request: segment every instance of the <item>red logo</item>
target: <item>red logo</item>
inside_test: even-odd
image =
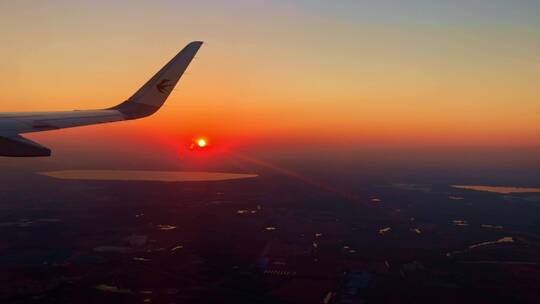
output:
[[[168,79],[162,79],[156,86],[156,87],[159,92],[164,94],[170,92],[167,90],[171,87],[173,87],[173,84],[168,83],[171,81]]]

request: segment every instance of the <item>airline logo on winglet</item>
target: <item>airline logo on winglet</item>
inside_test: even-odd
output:
[[[170,92],[167,90],[171,87],[173,87],[173,84],[168,83],[171,81],[168,79],[162,79],[156,86],[156,87],[159,92],[164,94]]]

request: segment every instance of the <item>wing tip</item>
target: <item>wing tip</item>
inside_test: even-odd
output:
[[[193,41],[189,43],[185,48],[189,48],[193,47],[198,49],[199,48],[204,44],[204,41]]]

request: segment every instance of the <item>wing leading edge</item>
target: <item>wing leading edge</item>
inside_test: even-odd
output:
[[[22,157],[35,156],[50,156],[50,150],[19,135],[20,134],[97,124],[142,118],[153,114],[163,105],[203,43],[199,40],[190,43],[175,56],[134,94],[125,101],[109,109],[73,111],[53,112],[8,113],[0,113],[0,156],[18,156]]]

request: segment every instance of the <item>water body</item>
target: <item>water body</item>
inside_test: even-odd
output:
[[[221,172],[177,171],[148,171],[126,170],[66,170],[62,171],[55,171],[39,172],[39,174],[55,178],[62,179],[89,180],[118,181],[148,181],[171,182],[190,182],[213,181],[220,181],[242,179],[253,178],[258,176],[255,174],[226,173]]]
[[[467,249],[453,251],[446,254],[449,257],[459,254],[461,254],[473,249],[480,247],[491,245],[507,243],[513,243],[515,242],[513,237],[511,237],[507,236],[494,241],[488,241],[471,245],[466,248]]]
[[[452,185],[451,187],[458,189],[473,190],[478,191],[491,192],[503,194],[518,193],[540,193],[540,188],[534,188],[516,187],[512,187],[500,186],[502,187],[494,186],[471,185]]]

